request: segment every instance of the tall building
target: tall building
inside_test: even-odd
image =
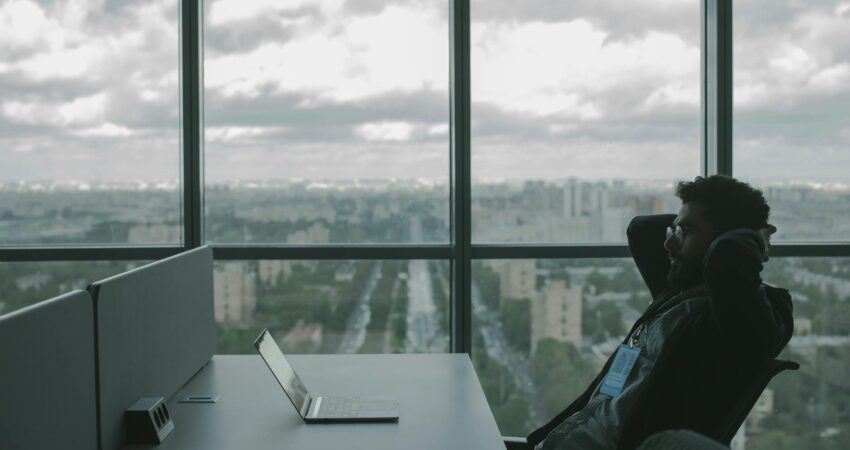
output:
[[[292,273],[293,262],[288,260],[258,260],[258,271],[260,282],[273,286],[277,286],[280,281],[286,281]]]
[[[316,244],[329,242],[330,238],[330,230],[325,226],[322,223],[316,222],[306,229],[297,231],[291,234],[287,238],[287,244]]]
[[[560,342],[571,342],[577,347],[581,347],[581,340],[582,290],[580,286],[568,286],[564,280],[548,280],[537,295],[532,298],[531,307],[531,348],[532,354],[536,351],[537,345],[542,339],[550,338]]]
[[[501,299],[533,299],[536,295],[536,264],[535,260],[529,259],[512,259],[508,260],[490,260],[485,263],[499,275]]]
[[[256,272],[248,268],[244,262],[229,262],[216,267],[214,271],[214,313],[215,319],[218,323],[247,325],[252,323],[256,302]]]
[[[564,186],[563,203],[563,217],[568,218],[572,218],[581,216],[582,197],[581,194],[581,185],[574,179],[570,179],[568,183]]]
[[[598,214],[603,212],[609,205],[610,201],[608,188],[606,184],[599,182],[591,185],[588,194],[589,205],[588,210],[591,214]]]
[[[600,214],[601,223],[600,224],[600,239],[604,242],[615,242],[625,240],[625,231],[628,221],[635,215],[626,207],[605,207]]]

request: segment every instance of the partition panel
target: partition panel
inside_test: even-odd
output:
[[[86,291],[74,291],[0,317],[0,396],[3,406],[0,410],[0,449],[48,449],[91,450],[97,448],[97,431],[94,336],[94,320],[92,300]]]

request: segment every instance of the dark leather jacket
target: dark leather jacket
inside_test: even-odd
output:
[[[654,299],[623,342],[627,346],[635,336],[641,353],[620,394],[615,398],[599,393],[598,388],[613,359],[613,355],[585,392],[560,414],[528,436],[528,443],[542,449],[629,449],[637,447],[646,437],[661,430],[682,428],[691,429],[711,437],[716,437],[719,424],[751,380],[753,372],[778,355],[790,339],[793,328],[791,300],[788,291],[763,284],[759,275],[762,268],[763,243],[755,231],[743,228],[724,233],[712,242],[704,259],[703,283],[683,291],[670,286],[666,278],[670,265],[663,247],[666,227],[671,225],[675,215],[637,216],[629,225],[627,234],[633,258]]]

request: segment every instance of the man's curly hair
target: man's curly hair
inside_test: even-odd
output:
[[[757,229],[767,227],[770,209],[761,191],[731,177],[722,175],[714,175],[707,177],[697,176],[693,182],[680,182],[676,189],[676,196],[681,199],[683,203],[695,202],[703,205],[706,209],[706,220],[712,224],[717,232],[723,232],[742,227]]]

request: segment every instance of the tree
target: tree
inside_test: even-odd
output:
[[[596,374],[597,368],[589,361],[584,358],[572,343],[564,343],[547,338],[540,341],[533,356],[532,367],[535,384],[539,387],[544,409],[548,415],[554,415],[559,412],[582,393]]]
[[[512,377],[505,367],[489,357],[486,352],[480,333],[474,333],[473,338],[473,347],[471,355],[481,385],[500,430],[503,435],[523,435],[527,433],[529,428],[530,406],[529,400],[523,391],[517,389]]]
[[[507,339],[516,349],[524,353],[530,353],[531,319],[530,300],[524,299],[506,299],[499,310],[500,320],[503,325],[503,329]]]
[[[254,341],[263,330],[263,326],[237,327],[217,325],[217,354],[251,354],[255,352],[253,345]]]
[[[495,310],[499,309],[500,297],[500,279],[498,274],[488,267],[475,260],[473,266],[474,280],[478,287],[482,300],[490,309]]]

